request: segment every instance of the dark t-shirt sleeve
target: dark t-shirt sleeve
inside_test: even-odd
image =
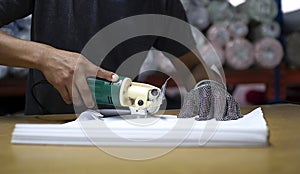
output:
[[[17,19],[19,19],[27,16],[31,14],[32,14],[33,4],[34,4],[34,0],[0,0],[0,23],[4,25],[9,23]]]
[[[173,55],[177,57],[180,57],[184,55],[190,51],[189,48],[186,47],[180,43],[174,40],[164,37],[158,37],[154,45],[155,48],[161,51],[166,52]],[[165,0],[165,15],[177,18],[178,19],[188,23],[188,21],[185,10],[184,10],[183,6],[180,1],[181,0]],[[190,28],[185,26],[176,26],[176,29],[174,26],[170,25],[169,26],[165,31],[166,32],[173,32],[173,34],[180,34],[180,38],[184,38],[184,41],[188,44],[187,46],[191,48],[195,47],[195,42]]]

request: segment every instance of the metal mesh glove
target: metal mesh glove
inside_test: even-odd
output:
[[[183,106],[177,118],[189,118],[194,117],[198,121],[207,120],[215,118],[216,120],[221,121],[236,120],[242,117],[240,110],[239,104],[235,100],[226,90],[225,86],[217,82],[209,80],[205,80],[198,83],[195,88],[185,95],[184,100]]]

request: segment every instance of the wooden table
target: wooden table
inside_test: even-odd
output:
[[[53,146],[25,145],[14,145],[10,144],[11,135],[15,123],[62,123],[61,119],[74,118],[70,115],[65,115],[49,117],[34,116],[26,117],[22,116],[16,117],[0,117],[0,173],[5,174],[26,173],[37,174],[78,173],[101,173],[105,174],[116,173],[120,174],[127,173],[152,173],[185,173],[189,174],[194,173],[200,174],[201,173],[208,174],[219,173],[217,174],[250,173],[256,174],[263,173],[270,173],[275,174],[280,173],[284,174],[293,173],[293,174],[300,173],[300,106],[294,105],[271,105],[262,107],[270,129],[270,146],[257,148],[214,148],[210,147],[188,148],[178,148],[163,156],[155,159],[142,161],[133,161],[118,159],[107,154],[95,147]],[[254,108],[243,108],[243,114],[249,111]]]

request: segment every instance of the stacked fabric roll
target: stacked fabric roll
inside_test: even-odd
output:
[[[31,15],[21,19],[17,20],[9,24],[4,26],[1,28],[0,29],[1,30],[6,33],[15,37],[25,40],[30,40],[31,20]],[[0,66],[0,79],[2,79],[6,77],[15,78],[22,78],[26,77],[28,73],[28,69],[25,68],[13,67]]]
[[[229,42],[230,38],[230,34],[225,23],[216,23],[209,28],[207,32],[207,37],[212,44],[215,45],[220,46],[218,47],[223,47]]]
[[[2,79],[6,77],[8,73],[8,67],[0,65],[0,79]]]
[[[28,71],[30,71],[26,68],[14,67],[9,67],[8,71],[11,76],[15,78],[24,78],[28,75]]]
[[[275,38],[279,37],[281,32],[281,28],[277,21],[271,21],[269,22],[261,23],[261,24],[254,28],[254,32],[253,36],[255,40],[262,38],[268,37]]]
[[[259,66],[263,68],[272,69],[280,64],[284,55],[283,47],[277,39],[280,35],[281,31],[281,26],[274,20],[278,13],[278,9],[275,0],[247,0],[242,4],[235,6],[225,0],[191,0],[185,2],[187,7],[187,13],[190,23],[200,30],[205,33],[210,43],[214,48],[221,60],[222,64],[229,66],[234,69],[240,70],[244,70],[254,66]],[[204,11],[207,11],[208,17],[204,15]],[[207,50],[207,48],[204,48],[200,51]],[[204,55],[210,55],[209,53]]]
[[[248,27],[246,23],[242,21],[235,21],[231,22],[228,26],[228,30],[229,32],[231,37],[234,38],[242,38],[246,37],[249,31]]]
[[[243,70],[249,68],[254,62],[253,45],[247,40],[243,38],[237,38],[231,41],[226,44],[226,58],[227,64],[231,67],[239,70]]]
[[[290,67],[293,68],[300,68],[300,56],[299,58],[300,52],[300,32],[294,32],[289,35],[288,36],[286,40],[287,44],[286,46],[287,52],[287,61]]]
[[[255,55],[255,59],[257,64],[262,67],[267,68],[274,68],[279,65],[284,55],[283,54],[283,49],[280,43],[280,42],[273,38],[269,38],[267,37],[265,38],[264,38],[255,43],[255,50],[254,48]]]
[[[261,67],[270,69],[274,68],[280,64],[284,55],[283,48],[280,42],[276,38],[280,37],[281,29],[280,25],[273,19],[278,15],[278,8],[275,0],[248,0],[244,5],[243,10],[247,12],[247,13],[254,22],[252,23],[257,23],[251,29],[251,36],[249,36],[254,44],[254,55],[256,64]]]
[[[223,49],[222,50],[219,46],[215,45],[207,44],[205,44],[199,48],[201,54],[203,59],[207,66],[211,67],[212,65],[216,65],[218,67],[222,67],[225,61],[225,57]]]
[[[11,67],[0,65],[0,80],[6,78],[17,78],[15,79],[25,78],[28,74],[28,69],[25,68]]]
[[[200,0],[183,0],[183,3],[186,9],[186,12],[190,23],[194,26],[200,30],[203,30],[208,27],[210,23],[209,20],[209,12],[206,6],[209,2],[210,1]]]

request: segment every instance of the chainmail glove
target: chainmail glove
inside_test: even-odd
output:
[[[239,104],[235,100],[226,90],[225,86],[215,81],[209,80],[205,80],[198,83],[190,92],[185,95],[184,100],[183,106],[177,118],[190,118],[195,117],[196,121],[209,120],[214,118],[218,121],[223,121],[236,120],[242,117],[240,110]]]

